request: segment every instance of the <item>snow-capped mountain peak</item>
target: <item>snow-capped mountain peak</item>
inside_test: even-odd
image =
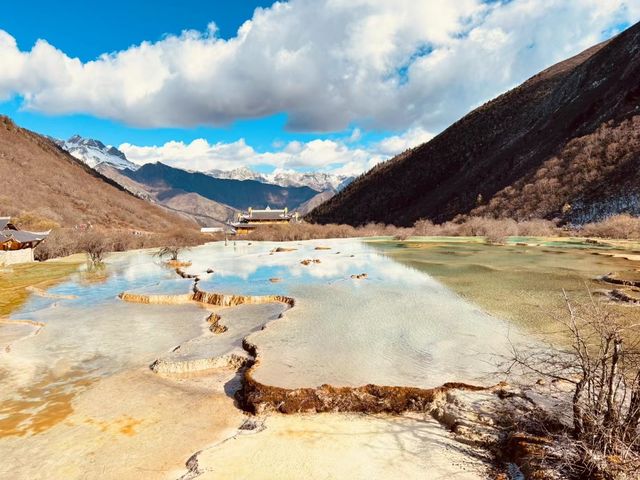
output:
[[[348,180],[348,177],[319,172],[309,172],[303,173],[291,171],[292,172],[284,172],[280,171],[267,176],[268,182],[286,187],[293,186],[307,186],[319,192],[331,190],[338,191],[341,184]]]
[[[352,181],[353,177],[342,176],[319,172],[307,173],[303,173],[292,171],[279,171],[269,174],[262,174],[255,172],[247,167],[240,167],[232,170],[211,170],[206,173],[216,178],[240,180],[253,180],[285,187],[297,187],[306,186],[319,192],[329,191],[338,192]]]
[[[101,164],[107,165],[120,170],[126,169],[135,170],[140,167],[127,159],[124,153],[112,146],[107,146],[98,140],[85,138],[78,135],[74,135],[67,140],[52,139],[56,144],[84,163],[93,168]]]
[[[206,173],[211,176],[217,178],[223,179],[244,180],[253,180],[262,182],[266,183],[264,176],[258,173],[253,171],[247,167],[240,167],[235,169],[229,170],[220,170],[214,169],[207,172]]]

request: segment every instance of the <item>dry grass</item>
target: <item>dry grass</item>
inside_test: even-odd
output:
[[[488,243],[503,243],[509,236],[534,236],[541,237],[573,235],[577,236],[625,239],[640,239],[640,218],[624,215],[618,215],[598,223],[589,224],[572,230],[558,228],[553,222],[539,219],[519,222],[511,219],[503,219],[472,217],[455,221],[436,224],[428,220],[418,220],[412,228],[407,228],[373,223],[360,227],[354,227],[347,225],[324,225],[305,223],[285,225],[266,225],[257,229],[249,235],[237,238],[255,241],[299,241],[316,239],[369,237],[384,236],[404,240],[412,236],[459,236],[484,237]],[[179,249],[199,245],[206,242],[224,239],[224,235],[203,235],[193,230],[174,229],[162,234],[134,232],[130,230],[117,230],[91,229],[87,232],[75,229],[55,229],[47,239],[36,248],[35,255],[37,260],[45,260],[87,251],[86,246],[89,237],[101,236],[105,251],[116,252],[137,249],[162,247]]]
[[[10,314],[24,303],[29,295],[29,292],[25,288],[32,286],[45,289],[52,286],[61,281],[67,276],[77,270],[79,262],[75,261],[54,262],[44,264],[36,263],[17,265],[13,266],[5,272],[0,272],[0,318]]]
[[[581,231],[584,236],[589,236],[605,238],[624,239],[640,239],[640,218],[625,214],[621,214],[610,217],[600,222],[587,224],[582,227]]]
[[[362,237],[385,236],[396,236],[406,234],[412,234],[412,229],[396,227],[391,225],[375,224],[371,224],[361,227],[354,227],[347,225],[336,225],[334,224],[324,225],[305,223],[300,224],[280,225],[266,225],[255,230],[255,231],[243,238],[258,241],[264,240],[275,241],[298,241],[315,239],[334,238],[347,238]]]
[[[41,261],[59,257],[64,257],[76,253],[87,252],[87,244],[95,243],[96,238],[100,238],[100,243],[103,253],[110,252],[118,252],[137,249],[173,246],[188,247],[202,244],[219,238],[203,235],[196,231],[178,229],[165,233],[146,233],[142,234],[126,230],[115,230],[93,229],[89,231],[82,231],[74,229],[57,229],[52,232],[50,236],[35,249],[35,258]]]
[[[401,240],[414,236],[460,236],[483,237],[490,243],[502,243],[510,236],[532,236],[539,237],[562,236],[577,236],[628,239],[640,239],[640,218],[627,215],[617,215],[603,221],[573,228],[559,227],[552,221],[541,219],[518,221],[506,218],[501,219],[481,217],[473,217],[459,218],[454,221],[436,224],[429,220],[422,219],[417,221],[412,228],[408,228],[372,223],[359,227],[332,224],[324,225],[306,223],[286,225],[267,225],[259,228],[244,238],[251,240],[288,241],[297,241],[328,238],[342,238],[388,236]]]

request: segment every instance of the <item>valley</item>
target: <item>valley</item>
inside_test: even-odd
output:
[[[288,479],[633,480],[640,465],[640,0],[406,2],[306,0],[223,2],[114,2],[90,7],[38,1],[6,3],[0,20],[0,382],[0,479],[83,479],[144,480]]]

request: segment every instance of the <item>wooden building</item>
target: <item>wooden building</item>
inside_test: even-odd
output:
[[[247,212],[238,213],[237,217],[237,221],[231,224],[237,234],[246,234],[251,232],[262,225],[271,225],[276,224],[285,225],[298,220],[298,213],[293,214],[288,211],[288,208],[280,209],[272,209],[268,206],[264,210],[249,208]]]
[[[15,225],[10,222],[10,217],[0,217],[0,264],[9,265],[9,264],[24,263],[34,261],[33,251],[37,245],[43,241],[48,236],[49,232],[29,232],[19,230]]]

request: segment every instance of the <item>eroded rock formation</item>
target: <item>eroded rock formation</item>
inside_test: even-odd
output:
[[[401,414],[407,412],[428,412],[436,396],[452,389],[459,389],[476,391],[485,390],[488,388],[456,383],[448,383],[440,387],[430,389],[396,386],[382,386],[371,384],[358,387],[335,387],[327,384],[314,388],[306,388],[290,389],[266,385],[256,380],[252,374],[255,364],[245,372],[243,386],[239,392],[238,399],[242,407],[251,413],[258,414],[268,411],[277,411],[281,413],[353,412]]]
[[[222,334],[228,330],[227,326],[220,323],[221,317],[220,315],[213,313],[207,318],[207,323],[210,325],[209,328],[210,331],[215,334]]]
[[[207,292],[200,289],[196,285],[194,288],[194,292],[192,298],[194,301],[211,305],[227,307],[245,304],[281,303],[283,303],[293,307],[295,303],[294,299],[290,297],[277,295],[259,296],[235,295],[224,294],[212,292]]]
[[[318,259],[305,259],[300,262],[303,265],[307,266],[311,264],[318,264],[322,262]]]
[[[184,374],[204,371],[205,370],[224,368],[232,368],[239,369],[249,361],[247,357],[232,353],[216,357],[204,358],[170,359],[159,359],[155,361],[150,365],[150,369],[156,373],[169,374]]]
[[[207,292],[200,289],[195,285],[193,293],[181,294],[139,294],[127,292],[122,292],[119,296],[121,300],[133,303],[175,305],[186,304],[194,302],[215,306],[227,307],[248,304],[283,303],[293,307],[294,299],[290,297],[274,295],[262,296],[231,295],[212,292]]]
[[[127,292],[123,292],[118,296],[121,300],[132,303],[149,304],[172,305],[176,305],[187,304],[193,301],[193,293],[183,294],[139,294]]]

